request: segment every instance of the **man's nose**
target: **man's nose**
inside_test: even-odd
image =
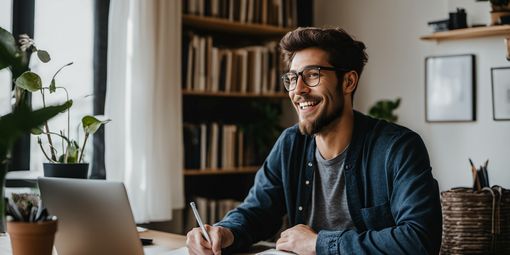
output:
[[[299,75],[297,80],[296,83],[295,94],[302,94],[309,93],[310,89],[305,83],[303,79],[302,75]]]

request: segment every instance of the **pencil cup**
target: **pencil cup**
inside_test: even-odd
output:
[[[510,191],[494,185],[492,188],[485,187],[479,192],[474,191],[470,188],[456,188],[441,192],[441,201],[443,216],[443,237],[441,249],[441,254],[510,254]]]
[[[29,255],[33,254],[48,255],[52,254],[54,239],[57,228],[57,221],[46,221],[37,223],[23,222],[7,222],[7,230],[9,234],[11,242],[12,252],[13,255]]]

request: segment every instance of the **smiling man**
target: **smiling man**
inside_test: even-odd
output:
[[[214,226],[206,226],[213,244],[204,240],[198,227],[188,233],[187,244],[191,254],[217,254],[245,249],[255,242],[269,238],[279,230],[282,216],[287,215],[290,228],[282,232],[276,244],[277,249],[302,254],[438,254],[441,242],[441,211],[438,186],[432,175],[427,150],[419,135],[404,127],[371,118],[353,110],[353,97],[367,57],[364,43],[355,40],[342,29],[298,28],[285,36],[280,43],[283,58],[289,68],[288,72],[282,75],[282,81],[299,116],[299,123],[283,132],[256,176],[255,183],[245,201]]]

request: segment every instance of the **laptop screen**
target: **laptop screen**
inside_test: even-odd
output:
[[[44,205],[52,215],[56,215],[58,219],[58,229],[56,235],[55,246],[59,255],[74,254],[144,254],[138,235],[125,188],[123,183],[100,180],[73,179],[59,178],[39,178],[38,182],[42,200]]]

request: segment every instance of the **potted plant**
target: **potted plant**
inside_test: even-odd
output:
[[[34,254],[51,255],[53,250],[53,245],[57,228],[57,221],[56,217],[48,215],[47,209],[43,208],[39,195],[33,194],[12,194],[12,198],[8,199],[9,203],[7,212],[10,217],[7,223],[9,235],[11,240],[12,254],[17,255],[29,255]]]
[[[397,109],[399,107],[401,99],[397,98],[395,101],[387,100],[380,100],[375,103],[369,110],[369,115],[376,118],[385,120],[389,122],[395,122],[398,120],[398,116],[393,113],[393,111]]]
[[[44,124],[42,128],[38,127],[31,129],[32,134],[39,136],[38,143],[42,151],[48,162],[43,165],[45,176],[50,177],[87,178],[88,170],[88,163],[83,163],[84,150],[89,136],[95,133],[101,125],[107,123],[109,120],[102,121],[93,116],[88,115],[83,117],[81,123],[84,133],[84,139],[81,145],[76,140],[69,138],[70,126],[70,110],[68,107],[67,112],[67,129],[61,129],[58,133],[51,130],[47,121]],[[61,86],[57,86],[56,78],[62,69],[73,64],[72,62],[63,66],[55,72],[49,85],[45,87],[40,76],[32,71],[26,71],[14,79],[16,88],[23,92],[40,93],[44,107],[46,107],[46,93],[52,94],[59,90],[63,90],[69,102],[69,94],[66,88]],[[43,50],[38,50],[32,39],[27,36],[22,36],[20,40],[20,49],[23,51],[30,51],[37,54],[38,58],[45,64],[51,60],[49,53]],[[62,140],[62,148],[60,153],[54,141],[54,138]],[[47,141],[46,146],[42,141],[41,136],[46,137]]]
[[[68,101],[60,105],[45,107],[38,110],[33,110],[25,104],[20,104],[10,113],[0,117],[0,233],[5,232],[5,220],[4,215],[5,210],[4,189],[5,178],[11,157],[11,149],[19,137],[32,129],[41,125],[59,113],[64,111],[72,105],[72,101]],[[8,32],[0,27],[0,70],[6,68],[14,69],[19,68],[24,60],[23,55],[12,35]]]

